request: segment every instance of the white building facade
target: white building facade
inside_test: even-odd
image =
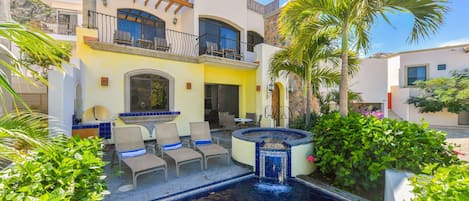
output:
[[[449,126],[468,125],[469,113],[464,113],[456,114],[445,111],[433,113],[420,113],[418,109],[411,104],[407,104],[407,100],[411,97],[420,94],[419,90],[412,85],[412,82],[416,80],[426,80],[439,77],[450,77],[452,71],[459,71],[465,69],[469,69],[469,44],[461,45],[412,51],[403,52],[389,55],[383,58],[369,58],[361,60],[360,71],[350,82],[350,90],[361,93],[363,99],[362,104],[375,103],[379,104],[384,112],[386,117],[392,116],[400,119],[418,123],[423,119],[431,125]]]

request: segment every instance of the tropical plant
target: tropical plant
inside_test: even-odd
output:
[[[296,53],[290,48],[286,48],[277,52],[273,57],[271,61],[270,73],[274,77],[280,76],[282,72],[293,73],[299,76],[303,81],[303,95],[306,100],[305,103],[306,126],[308,127],[311,115],[311,97],[318,97],[320,87],[332,87],[337,85],[340,80],[340,73],[335,68],[339,55],[331,43],[331,40],[325,35],[324,37],[320,37],[318,40],[310,41],[312,43],[307,43],[303,44],[301,52],[303,53],[297,57]],[[358,60],[353,53],[351,55],[354,69],[357,69]]]
[[[447,0],[377,0],[375,1],[363,0],[295,0],[289,2],[282,10],[280,16],[279,25],[281,34],[291,39],[293,52],[298,56],[302,54],[303,45],[315,40],[325,34],[337,39],[340,43],[341,61],[341,65],[340,100],[339,104],[340,108],[340,114],[344,116],[348,115],[347,90],[348,92],[349,59],[349,50],[354,48],[356,52],[362,51],[366,53],[370,45],[369,37],[371,28],[380,17],[390,24],[387,14],[398,12],[408,13],[412,15],[414,20],[412,31],[407,41],[416,42],[419,38],[428,36],[436,32],[443,21],[443,15],[448,9],[446,4]]]
[[[316,49],[310,52],[314,54],[308,54],[308,58],[303,57],[303,60],[299,61],[291,57],[291,52],[289,48],[281,50],[275,54],[271,62],[271,66],[270,71],[272,76],[275,77],[280,76],[281,72],[293,73],[297,75],[302,79],[304,84],[303,89],[303,96],[305,100],[305,106],[306,124],[308,125],[310,121],[311,109],[311,98],[313,94],[317,94],[319,90],[317,85],[323,85],[330,86],[334,85],[338,81],[340,74],[336,71],[331,68],[319,68],[318,65],[319,61],[323,60],[329,55],[319,55],[321,51],[317,49],[326,47],[324,45],[318,44],[309,50]],[[314,88],[311,86],[315,86]]]
[[[57,133],[57,131],[48,130],[47,117],[36,113],[30,113],[29,108],[25,103],[18,95],[9,83],[8,73],[0,70],[0,98],[5,112],[8,112],[5,102],[6,96],[5,92],[25,106],[28,112],[19,112],[12,114],[4,114],[0,119],[0,159],[7,163],[12,162],[18,162],[24,159],[30,149],[38,147],[44,147],[47,143],[47,139],[50,133]],[[0,37],[9,40],[19,47],[20,50],[26,51],[35,56],[49,59],[59,70],[64,58],[55,53],[60,53],[60,55],[70,55],[70,53],[62,48],[57,42],[45,34],[31,31],[20,25],[12,23],[0,23]],[[0,64],[12,73],[28,81],[33,81],[21,72],[21,68],[26,69],[46,84],[46,80],[41,77],[39,73],[27,65],[20,65],[24,62],[19,59],[4,45],[0,44],[0,52],[5,54],[9,57],[0,59]]]
[[[0,23],[0,36],[12,42],[21,50],[27,52],[31,57],[47,59],[50,63],[60,70],[63,62],[67,62],[63,59],[71,56],[68,50],[63,48],[59,43],[44,33],[31,31],[21,25],[13,23]],[[45,84],[48,82],[34,69],[27,65],[21,65],[25,62],[16,57],[8,48],[1,44],[0,45],[0,51],[5,52],[8,56],[7,60],[0,59],[0,65],[2,65],[13,74],[18,76],[25,80],[32,82],[31,78],[22,73],[21,68],[25,69],[34,75],[34,77],[38,79]],[[7,75],[5,72],[0,72],[0,87],[4,89],[11,96],[22,104],[27,107],[25,103],[18,95],[9,83]],[[5,96],[3,90],[0,90],[0,97],[4,100]],[[6,104],[2,101],[4,108]]]
[[[0,200],[99,200],[103,200],[107,187],[106,183],[104,180],[104,163],[102,160],[102,139],[98,138],[86,139],[81,139],[77,137],[71,138],[64,136],[53,137],[52,144],[47,149],[41,148],[31,154],[30,159],[9,167],[0,172]]]
[[[445,142],[446,133],[428,128],[428,124],[424,122],[420,125],[405,121],[399,121],[385,118],[380,120],[372,116],[366,117],[358,113],[352,112],[347,117],[341,117],[339,113],[334,113],[323,115],[313,130],[314,153],[317,160],[315,163],[321,173],[332,179],[334,183],[340,187],[352,189],[361,188],[367,190],[377,186],[377,182],[383,178],[385,169],[400,169],[420,173],[424,164],[437,163],[443,165],[451,165],[459,160],[453,151],[453,147]]]
[[[436,164],[427,165],[423,172],[424,174],[417,175],[411,179],[411,185],[414,187],[413,190],[415,197],[413,200],[419,201],[434,200],[456,200],[460,201],[469,200],[469,163],[462,163],[448,166],[439,166]]]
[[[469,69],[464,69],[466,70],[452,72],[452,77],[448,78],[444,77],[431,79],[426,81],[418,81],[414,84],[416,84],[417,88],[421,89],[423,93],[418,96],[413,96],[409,98],[408,103],[413,104],[423,113],[428,112],[437,112],[442,111],[445,107],[449,112],[456,113],[465,112],[469,112]]]

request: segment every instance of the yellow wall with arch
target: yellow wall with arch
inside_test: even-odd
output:
[[[189,122],[204,121],[204,92],[206,83],[238,85],[240,94],[239,107],[240,116],[244,116],[246,112],[255,112],[256,92],[256,69],[250,69],[232,68],[213,64],[193,63],[161,59],[154,57],[148,57],[132,54],[127,54],[93,49],[84,43],[83,36],[97,37],[97,31],[83,28],[77,28],[77,56],[80,60],[80,67],[82,90],[83,110],[98,105],[104,106],[109,110],[111,115],[117,115],[125,111],[125,74],[132,71],[144,69],[152,69],[164,72],[174,78],[174,111],[179,111],[182,113],[174,121],[178,124],[179,135],[190,135]],[[101,77],[107,77],[109,81],[109,86],[100,86]],[[189,81],[192,85],[192,89],[186,89],[186,85]]]

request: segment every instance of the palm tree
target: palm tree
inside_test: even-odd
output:
[[[334,57],[334,50],[329,45],[329,41],[327,37],[322,37],[303,46],[302,53],[299,57],[295,57],[292,49],[288,48],[281,50],[275,54],[271,61],[270,73],[274,77],[280,76],[281,72],[293,73],[299,76],[303,81],[303,95],[306,99],[305,103],[306,127],[309,126],[311,114],[311,96],[319,94],[319,86],[325,86],[329,87],[335,85],[340,80],[340,73],[333,68],[327,67],[320,68],[318,63],[322,62],[333,61],[330,57]]]
[[[17,112],[3,114],[0,118],[0,168],[3,166],[1,162],[18,161],[24,159],[30,149],[37,147],[44,147],[47,143],[50,132],[56,133],[56,130],[49,130],[47,123],[48,117],[44,115],[33,113],[29,110],[25,112],[19,112],[16,106]],[[47,59],[59,69],[64,60],[63,55],[69,56],[69,52],[63,48],[54,40],[45,34],[31,31],[20,25],[7,22],[0,22],[0,37],[8,40],[17,45],[19,49],[37,57]],[[34,75],[38,79],[44,83],[48,82],[42,76],[28,65],[22,65],[25,63],[16,57],[10,50],[0,43],[0,54],[8,55],[6,59],[2,57],[0,61],[1,66],[28,81],[32,81],[30,78],[23,74],[20,68],[25,68]],[[16,100],[27,107],[23,100],[21,99],[11,85],[7,76],[3,69],[0,69],[0,96],[2,104],[4,105],[5,96],[8,94]]]
[[[355,52],[363,51],[366,53],[370,45],[369,39],[371,26],[381,17],[390,24],[387,14],[397,12],[410,13],[414,19],[412,31],[408,39],[409,42],[417,42],[419,38],[428,36],[436,32],[443,21],[443,15],[448,9],[446,5],[447,0],[337,0],[292,0],[282,10],[280,16],[280,33],[292,39],[292,50],[299,55],[303,44],[327,33],[336,38],[340,41],[341,53],[341,80],[339,88],[340,90],[340,112],[342,116],[348,115],[348,107],[347,100],[349,63],[348,56],[349,51],[355,43]]]

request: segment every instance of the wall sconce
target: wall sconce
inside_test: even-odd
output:
[[[105,7],[107,6],[107,0],[102,0],[104,8]]]
[[[267,89],[270,93],[271,92],[274,90],[274,85],[272,82],[268,84]]]
[[[186,84],[186,88],[187,90],[191,90],[192,86],[191,82],[187,82]]]
[[[259,92],[260,92],[261,88],[261,86],[260,85],[256,85],[256,91]]]
[[[173,25],[176,25],[178,20],[176,17],[174,17],[172,23],[173,21]]]
[[[109,83],[109,78],[107,77],[101,77],[101,86],[106,86],[107,87]]]
[[[294,88],[292,86],[288,86],[288,91],[289,93],[293,93],[294,92]]]

